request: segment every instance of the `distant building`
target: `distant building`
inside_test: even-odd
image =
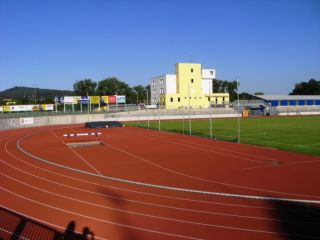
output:
[[[229,105],[229,93],[212,93],[212,80],[215,79],[216,75],[215,69],[202,69],[201,64],[193,63],[177,63],[175,66],[175,74],[168,74],[156,77],[150,79],[151,95],[151,104],[159,105],[163,108],[170,109],[189,108],[208,108],[210,105],[219,106]]]
[[[266,102],[269,106],[274,107],[299,106],[312,106],[317,105],[315,106],[320,106],[320,95],[254,95],[256,98],[261,99]]]

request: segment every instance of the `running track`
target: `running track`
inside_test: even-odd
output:
[[[320,180],[320,158],[311,156],[246,145],[217,141],[183,135],[126,127],[115,129],[101,129],[104,145],[78,148],[69,148],[64,143],[63,133],[89,132],[80,125],[71,125],[13,130],[0,132],[0,162],[1,166],[0,201],[2,209],[9,210],[47,226],[63,232],[70,221],[76,221],[76,231],[81,232],[86,225],[93,231],[97,239],[320,239],[320,217],[319,210],[320,192],[319,184]],[[0,214],[0,239],[9,239],[16,226],[9,225],[3,210]],[[20,239],[28,239],[29,232],[21,232]],[[280,201],[271,199],[288,199],[293,201]],[[255,195],[259,199],[251,199]],[[180,191],[169,189],[174,188]]]

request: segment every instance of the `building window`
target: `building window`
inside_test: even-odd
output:
[[[173,97],[172,98],[171,96],[170,101],[173,102]]]
[[[163,85],[164,83],[164,79],[161,79],[160,81],[160,85]]]
[[[194,81],[194,79],[191,79],[191,83],[195,82]]]
[[[210,75],[213,75],[213,71],[210,71]]]
[[[180,102],[180,97],[178,97],[178,102]]]
[[[191,73],[193,73],[193,68],[191,68]]]

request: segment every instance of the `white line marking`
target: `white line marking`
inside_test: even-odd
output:
[[[73,149],[69,147],[69,149],[83,161],[92,169],[97,173],[102,176],[104,175],[101,173],[87,161],[78,153]]]
[[[217,226],[211,224],[198,222],[188,221],[179,219],[169,218],[159,216],[151,215],[133,211],[122,210],[122,209],[110,207],[103,205],[78,199],[77,199],[49,191],[45,190],[46,189],[39,188],[6,175],[7,174],[0,173],[2,175],[12,180],[21,184],[37,190],[40,191],[45,192],[52,195],[78,202],[93,206],[107,209],[121,212],[125,212],[131,214],[141,216],[153,218],[164,220],[184,223],[211,227],[212,226]],[[228,214],[217,212],[210,212],[200,211],[200,213],[208,213],[212,215],[224,216],[231,217],[243,218],[259,220],[267,221],[286,222],[298,223],[307,224],[320,224],[320,223],[316,222],[294,221],[285,220],[281,220],[273,218],[269,218],[257,217],[249,216],[234,214]],[[178,210],[188,211],[191,209],[184,209],[180,208]],[[122,198],[115,197],[113,198],[120,199]],[[178,208],[173,208],[176,209]]]
[[[70,150],[83,161],[92,169],[100,175],[104,175],[101,173],[95,168],[87,161],[78,153],[73,149],[69,147],[67,148]],[[63,144],[64,142],[58,138],[58,136],[51,131],[49,132],[52,134],[59,140],[60,140]]]
[[[102,178],[120,182],[141,186],[154,188],[184,192],[188,192],[200,194],[211,195],[221,196],[228,197],[234,197],[248,199],[250,199],[276,201],[298,202],[303,203],[311,203],[320,204],[320,201],[314,200],[293,199],[285,198],[268,197],[252,195],[232,194],[220,192],[214,192],[204,191],[192,189],[180,188],[167,186],[151,184],[147,183],[118,178],[103,175],[103,176],[77,169],[66,166],[48,161],[39,157],[33,155],[24,150],[20,145],[21,140],[22,140],[27,136],[23,136],[18,140],[16,145],[19,150],[28,156],[43,162],[65,169],[93,176],[97,176]],[[233,185],[231,184],[219,183],[225,185]],[[260,189],[250,188],[256,190],[261,191]],[[269,192],[277,192],[275,191],[269,191],[263,190]],[[241,188],[246,188],[251,189],[246,187]]]
[[[100,222],[104,223],[123,227],[142,231],[158,234],[173,237],[183,238],[187,239],[200,240],[201,238],[192,237],[181,235],[163,232],[150,229],[142,228],[124,224],[106,220],[89,216],[71,211],[60,208],[55,207],[51,205],[40,202],[18,194],[11,191],[5,188],[1,187],[0,188],[0,189],[17,197],[24,199],[42,206],[56,210],[62,212],[81,217]]]
[[[19,212],[9,208],[2,205],[0,205],[0,207],[1,207],[7,210],[15,213],[24,217],[32,220],[36,222],[38,222],[42,224],[47,225],[51,227],[54,227],[59,229],[64,230],[67,228],[65,227],[64,227],[51,223],[41,220],[37,218],[32,217],[23,213]],[[96,239],[107,240],[106,238],[102,238],[102,237],[95,236]],[[74,232],[80,234],[81,234],[80,232],[76,231]]]

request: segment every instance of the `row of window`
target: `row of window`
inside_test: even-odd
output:
[[[174,102],[174,98],[172,97],[170,97],[170,102]],[[177,97],[177,101],[180,102],[180,97]],[[197,99],[197,97],[194,97],[194,99]],[[187,97],[183,97],[186,99],[187,99]],[[188,97],[191,99],[192,99],[192,97]],[[201,97],[198,98],[201,99]]]
[[[164,79],[160,79],[160,85],[164,85]],[[154,80],[152,82],[152,86],[155,86],[157,82],[158,81]]]

